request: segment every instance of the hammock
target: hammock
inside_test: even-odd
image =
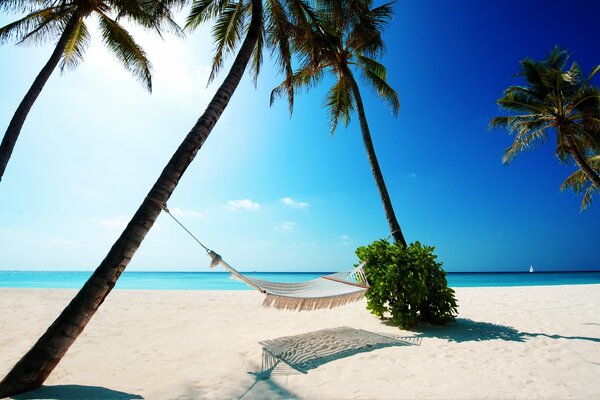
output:
[[[211,269],[220,263],[236,279],[245,283],[266,295],[262,305],[266,307],[272,306],[276,308],[301,311],[335,307],[347,304],[362,299],[368,288],[368,284],[364,271],[364,262],[350,271],[340,272],[303,282],[276,282],[250,278],[240,273],[223,260],[218,254],[208,248],[207,252],[212,259]]]
[[[250,278],[243,275],[223,260],[221,256],[201,243],[188,229],[171,214],[165,204],[147,196],[147,199],[159,204],[163,210],[181,226],[207,253],[212,258],[210,267],[213,268],[220,264],[236,279],[245,283],[266,295],[262,305],[266,307],[272,306],[279,309],[298,310],[311,310],[341,306],[362,299],[368,288],[368,284],[364,270],[365,261],[350,271],[340,272],[303,282],[276,282]]]

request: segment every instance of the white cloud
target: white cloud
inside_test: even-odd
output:
[[[181,209],[179,208],[170,208],[169,210],[171,214],[175,216],[182,217],[194,218],[198,218],[203,217],[203,213],[198,211]]]
[[[287,232],[294,232],[297,224],[296,222],[286,221],[276,228],[277,230]]]
[[[118,216],[102,220],[98,223],[102,226],[115,229],[124,229],[129,221],[129,219],[124,217]]]
[[[260,248],[271,247],[275,244],[273,242],[262,240],[258,240],[258,241],[246,244],[241,246],[241,248],[246,249],[255,249]]]
[[[70,239],[67,239],[61,236],[56,236],[54,237],[53,237],[48,240],[48,244],[53,247],[67,247],[78,246],[78,243]]]
[[[295,248],[301,248],[316,247],[317,245],[317,243],[311,242],[304,242],[296,243],[298,242],[294,242],[290,244],[286,247],[294,249]]]
[[[418,174],[414,172],[410,172],[412,173],[409,173],[409,178],[414,179],[416,179],[418,176]]]
[[[340,245],[345,246],[349,245],[351,244],[349,235],[344,234],[342,235],[341,235],[339,239],[340,239]]]
[[[231,211],[244,210],[251,211],[255,211],[260,209],[260,204],[252,201],[251,199],[243,199],[239,200],[233,200],[227,202],[226,208]]]
[[[304,209],[309,207],[309,204],[305,202],[297,201],[289,197],[281,198],[281,202],[287,206],[298,209]]]

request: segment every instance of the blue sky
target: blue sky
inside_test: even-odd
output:
[[[600,3],[596,1],[402,1],[395,4],[396,17],[384,34],[389,50],[383,61],[389,68],[389,81],[400,95],[401,109],[396,120],[367,86],[362,91],[378,157],[398,218],[407,239],[433,245],[447,271],[494,271],[527,270],[532,263],[539,270],[600,269],[600,205],[579,213],[580,196],[557,189],[575,167],[559,164],[553,153],[553,140],[533,151],[523,153],[509,166],[501,165],[501,155],[512,139],[507,133],[487,131],[488,120],[499,113],[496,100],[514,79],[520,60],[528,56],[541,59],[557,44],[568,48],[587,73],[600,62],[600,44],[596,39]],[[83,63],[76,70],[53,74],[29,116],[0,187],[0,269],[92,270],[99,264],[186,133],[206,106],[217,84],[206,87],[213,45],[206,29],[201,29],[182,41],[169,37],[164,41],[144,32],[135,32],[154,64],[154,93],[149,95],[94,39]],[[256,89],[246,75],[225,113],[173,194],[169,207],[203,241],[240,270],[299,271],[328,271],[346,269],[356,262],[355,248],[388,235],[388,228],[355,121],[330,138],[322,100],[329,81],[298,99],[291,119],[283,100],[269,108],[269,92],[280,80],[267,59]],[[128,270],[207,271],[208,257],[173,221],[162,215],[131,262]],[[6,44],[0,47],[0,124],[4,130],[17,105],[52,50],[52,46],[22,47]],[[1,26],[14,17],[1,15]]]

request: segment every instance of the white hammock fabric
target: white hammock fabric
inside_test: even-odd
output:
[[[362,263],[351,271],[340,272],[303,282],[276,282],[257,279],[247,277],[240,273],[224,261],[219,255],[212,251],[207,251],[213,260],[210,268],[220,264],[237,279],[248,284],[266,295],[263,306],[282,309],[302,311],[336,307],[357,301],[363,298],[368,286]]]

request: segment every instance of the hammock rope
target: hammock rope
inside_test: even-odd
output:
[[[170,212],[166,204],[150,197],[146,198],[156,203],[186,232],[204,249],[211,259],[210,269],[220,265],[236,279],[241,281],[256,289],[266,296],[263,302],[263,306],[267,307],[271,306],[279,309],[298,310],[311,310],[336,307],[362,299],[369,286],[364,270],[365,261],[361,263],[350,271],[340,272],[303,282],[274,282],[246,277],[222,259],[220,255],[206,246]]]

